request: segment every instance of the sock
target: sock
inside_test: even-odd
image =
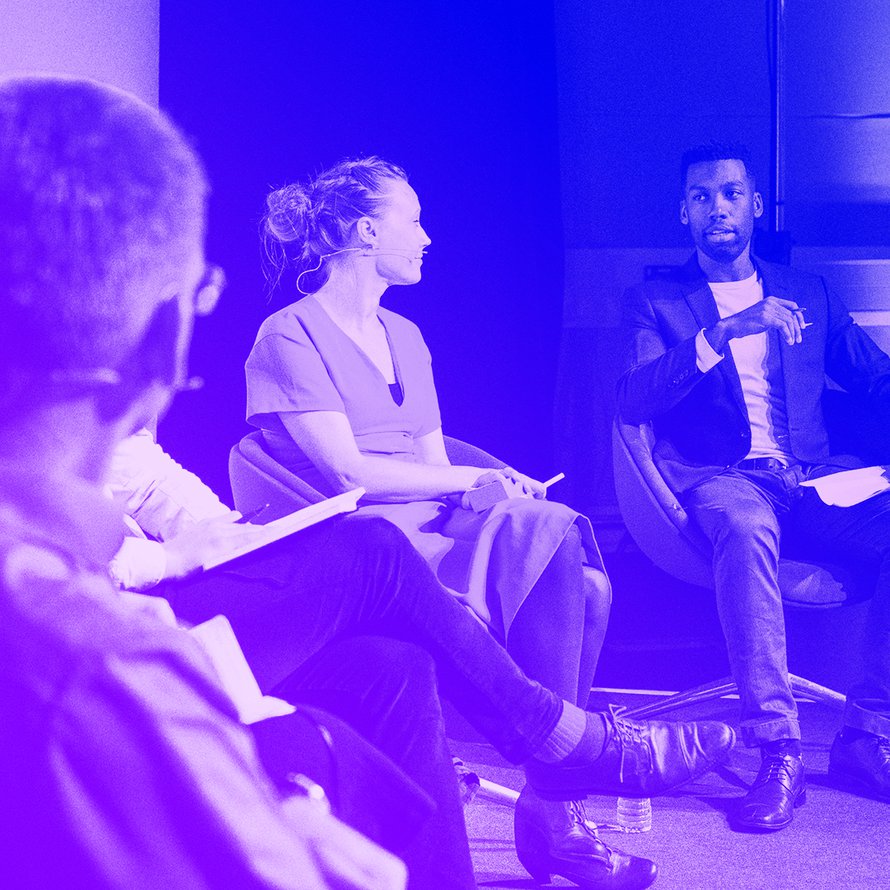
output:
[[[780,739],[768,742],[761,745],[761,749],[762,755],[774,754],[789,755],[800,757],[802,753],[801,743],[799,739],[792,739]]]
[[[551,764],[563,761],[571,755],[572,759],[595,759],[602,754],[608,735],[605,718],[600,714],[587,712],[567,702],[563,702],[563,710],[556,725],[539,749],[535,752],[534,759],[543,763]]]

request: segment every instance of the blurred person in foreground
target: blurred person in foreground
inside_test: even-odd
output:
[[[398,869],[346,876],[352,848],[330,853],[331,831],[317,832],[300,800],[283,799],[259,764],[253,744],[197,645],[183,632],[130,608],[109,584],[107,569],[125,538],[121,511],[100,494],[112,452],[120,441],[162,411],[186,377],[185,361],[194,315],[211,312],[220,288],[202,256],[206,184],[198,159],[163,116],[123,92],[89,82],[43,77],[0,81],[0,312],[7,326],[0,366],[0,695],[4,856],[0,876],[9,886],[122,887],[249,887],[402,886]],[[505,731],[517,744],[517,759],[533,763],[541,791],[556,795],[608,788],[649,796],[701,773],[729,748],[733,734],[721,724],[638,724],[586,714],[516,674],[515,688],[542,706],[525,708]],[[603,846],[596,886],[643,886],[654,877],[649,861],[613,853]]]
[[[353,832],[345,847],[335,842],[336,824],[306,807],[306,799],[280,794],[260,765],[253,743],[195,641],[183,632],[133,608],[108,584],[107,567],[124,538],[121,512],[100,491],[115,442],[161,411],[182,381],[193,315],[210,310],[215,289],[206,287],[203,240],[207,185],[198,157],[163,116],[126,93],[87,81],[41,76],[0,80],[0,312],[5,330],[0,362],[0,819],[0,885],[19,888],[204,887],[259,888],[404,887],[404,866]],[[352,854],[362,848],[381,868],[352,870]]]

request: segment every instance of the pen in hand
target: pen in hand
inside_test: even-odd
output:
[[[555,483],[560,481],[565,478],[565,473],[559,473],[550,479],[542,483],[545,490]]]

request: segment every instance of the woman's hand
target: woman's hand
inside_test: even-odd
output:
[[[507,467],[499,470],[491,470],[483,473],[474,480],[473,486],[464,493],[461,498],[461,504],[466,508],[478,511],[486,508],[499,500],[514,498],[539,499],[545,497],[546,490],[541,483],[511,468]],[[503,489],[503,494],[498,493],[481,499],[473,497],[472,491],[482,488],[492,483],[498,483],[498,492]]]
[[[546,496],[546,489],[542,483],[526,475],[521,473],[510,467],[505,467],[498,471],[502,476],[514,483],[517,489],[522,493],[517,496],[539,499],[544,499]]]
[[[235,510],[226,515],[205,519],[186,531],[179,534],[163,543],[166,559],[165,579],[183,578],[200,568],[213,557],[231,552],[243,545],[260,541],[268,531],[263,526],[237,523],[242,515]]]

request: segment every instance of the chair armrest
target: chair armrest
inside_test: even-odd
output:
[[[689,525],[688,515],[664,480],[652,457],[654,438],[650,424],[638,426],[624,423],[617,419],[613,428],[613,453],[617,488],[619,484],[619,473],[624,481],[630,476],[635,477],[636,484],[641,485],[652,501],[652,508],[682,532],[687,532]],[[626,484],[633,486],[634,482],[627,480]]]

